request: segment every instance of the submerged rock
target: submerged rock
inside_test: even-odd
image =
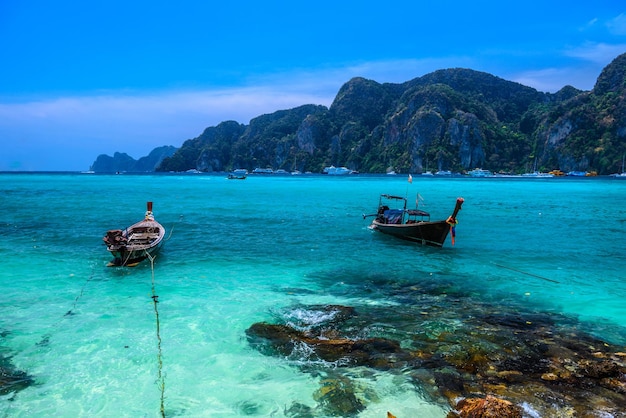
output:
[[[447,418],[522,418],[522,408],[508,401],[489,395],[484,398],[468,398],[460,400],[456,406],[456,410],[449,413]]]
[[[0,356],[0,395],[4,395],[22,390],[34,384],[33,379],[25,372],[18,370],[11,364],[7,358]]]
[[[325,416],[349,416],[366,407],[366,399],[349,383],[347,367],[358,366],[394,372],[409,377],[420,391],[435,401],[456,410],[451,417],[469,418],[488,417],[522,417],[522,405],[528,416],[558,417],[563,416],[623,416],[626,409],[626,355],[623,347],[616,347],[581,331],[577,322],[559,315],[524,311],[518,307],[495,306],[440,285],[402,287],[390,284],[390,295],[398,295],[399,305],[349,307],[327,306],[296,307],[302,319],[310,316],[301,311],[309,308],[316,320],[314,324],[295,321],[288,313],[288,324],[255,323],[246,332],[251,345],[267,355],[280,355],[296,361],[308,372],[327,368],[339,373],[345,368],[345,379],[335,376],[330,380],[324,380],[315,396]],[[386,285],[380,282],[378,291]]]
[[[306,405],[297,402],[293,402],[289,408],[285,408],[284,412],[286,417],[293,418],[312,418],[315,416],[312,408]]]
[[[352,383],[349,379],[338,376],[334,376],[331,378],[327,378],[321,381],[321,388],[314,394],[314,398],[318,401],[325,416],[353,417],[366,408],[355,394],[355,390]]]
[[[291,356],[300,344],[305,344],[308,348],[307,352],[309,356],[328,362],[337,362],[344,359],[343,365],[362,366],[368,366],[381,369],[386,369],[394,366],[397,361],[408,361],[411,357],[409,353],[401,349],[398,342],[382,338],[373,338],[352,340],[348,338],[338,338],[330,339],[313,334],[297,330],[289,326],[264,323],[254,323],[246,332],[250,343],[266,354],[276,353],[285,356]]]

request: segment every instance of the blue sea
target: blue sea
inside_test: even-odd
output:
[[[446,178],[393,176],[251,175],[243,181],[216,174],[102,175],[71,173],[0,173],[0,358],[31,383],[22,388],[0,392],[0,417],[169,417],[318,417],[332,414],[320,406],[324,398],[323,381],[332,375],[347,379],[360,405],[353,417],[385,417],[388,410],[398,417],[445,418],[451,406],[429,395],[431,389],[407,370],[354,367],[316,360],[305,354],[273,355],[252,345],[246,331],[255,323],[320,323],[327,311],[311,307],[348,306],[372,320],[354,332],[361,336],[390,335],[410,348],[411,311],[426,317],[433,306],[422,289],[444,288],[455,296],[437,298],[437,306],[445,315],[445,324],[434,314],[427,324],[454,332],[469,310],[479,309],[485,317],[504,310],[555,315],[619,351],[626,352],[626,182],[609,178]],[[458,196],[466,200],[459,215],[454,247],[448,238],[443,248],[422,247],[371,231],[363,214],[375,213],[380,193],[407,196],[411,203],[420,194],[420,208],[430,212],[432,220],[448,218]],[[126,227],[143,218],[147,201],[153,201],[155,218],[167,229],[166,243],[151,264],[148,259],[135,268],[106,267],[111,258],[101,240],[106,230]],[[529,417],[536,409],[525,407]]]

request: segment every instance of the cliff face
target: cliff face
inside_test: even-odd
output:
[[[199,137],[186,141],[176,153],[164,159],[157,169],[161,171],[183,171],[194,168],[204,171],[220,171],[241,168],[271,167],[278,169],[320,172],[327,165],[345,166],[363,172],[384,172],[389,166],[400,172],[419,173],[428,170],[462,171],[480,167],[497,171],[522,172],[531,170],[536,163],[537,169],[586,170],[606,174],[618,171],[626,148],[626,54],[618,57],[604,69],[592,91],[586,93],[569,86],[552,95],[481,72],[465,69],[440,70],[400,84],[380,83],[362,78],[354,78],[342,86],[330,107],[306,105],[257,117],[247,126],[230,121],[208,128]]]
[[[564,171],[575,170],[596,170],[602,174],[620,171],[621,159],[626,152],[626,53],[619,56],[602,71],[592,91],[577,94],[555,107],[544,113],[535,135],[543,151],[541,158]]]

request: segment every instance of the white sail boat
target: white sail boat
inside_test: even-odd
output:
[[[612,177],[624,179],[626,178],[625,165],[624,167],[626,155],[626,153],[623,157],[621,171],[620,173],[616,173],[609,175]]]
[[[535,158],[533,170],[533,172],[526,173],[522,174],[523,177],[540,178],[547,178],[554,177],[554,175],[549,173],[543,173],[538,171],[537,168],[537,158]]]

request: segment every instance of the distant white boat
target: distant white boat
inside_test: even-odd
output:
[[[433,175],[432,171],[427,171],[421,174],[423,176],[433,176]]]
[[[450,176],[452,175],[451,171],[447,170],[440,170],[435,173],[436,176]]]
[[[491,171],[479,168],[469,171],[468,174],[472,177],[493,177],[493,173]]]
[[[228,179],[246,179],[248,173],[247,169],[235,169],[228,175]]]
[[[523,172],[522,177],[533,178],[549,178],[554,177],[554,175],[550,173],[544,173],[536,171],[535,172],[529,173],[524,173]]]
[[[272,174],[274,173],[273,169],[269,168],[260,168],[256,167],[252,172],[252,173],[257,174]]]
[[[289,174],[286,170],[282,169],[278,169],[274,171],[274,174],[279,174],[284,175]]]
[[[323,171],[323,174],[334,175],[344,175],[356,173],[354,171],[349,169],[345,167],[341,167],[329,166],[330,167],[325,167]]]
[[[388,175],[395,175],[397,174],[396,171],[392,170],[386,173]]]
[[[622,163],[621,172],[612,174],[610,176],[615,178],[626,179],[625,165],[625,161],[626,155],[623,159]]]
[[[533,172],[529,172],[525,173],[522,174],[522,177],[535,178],[547,178],[554,177],[554,174],[550,173],[543,173],[538,170],[537,165],[537,159],[536,157],[533,166]]]
[[[500,173],[496,173],[491,176],[491,177],[506,178],[520,178],[524,176],[516,174]]]

